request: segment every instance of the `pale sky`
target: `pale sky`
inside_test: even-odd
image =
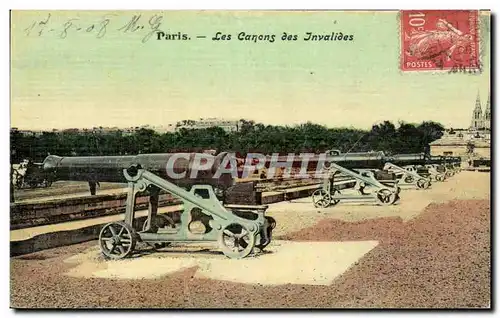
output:
[[[267,124],[291,125],[310,121],[332,127],[368,128],[383,120],[414,122],[433,120],[450,127],[468,127],[478,91],[481,97],[484,110],[490,84],[488,16],[482,16],[481,41],[484,69],[480,75],[439,73],[404,73],[399,70],[400,32],[397,12],[269,12],[265,13],[221,12],[143,12],[136,24],[138,30],[134,32],[118,30],[140,12],[17,11],[12,13],[11,58],[11,126],[23,129],[82,128],[97,126],[115,126],[166,125],[180,120],[213,117],[229,119],[250,119]],[[188,41],[156,40],[156,34],[145,43],[141,41],[151,28],[148,22],[156,14],[163,16],[161,30],[171,33],[184,32],[192,39]],[[301,40],[307,31],[325,34],[340,32],[354,36],[354,41],[340,42],[305,42]],[[250,34],[276,34],[276,42],[242,42],[237,39],[238,32]],[[107,13],[110,19],[103,38],[96,38],[100,22]],[[232,35],[232,41],[214,41],[210,39],[219,31]],[[299,41],[285,43],[280,39],[283,32],[299,35]],[[75,18],[64,39],[60,37],[68,20]],[[34,27],[27,36],[27,29],[35,22],[45,21],[50,14],[47,24]],[[205,35],[206,39],[197,39],[196,35]],[[37,36],[43,26],[42,36]]]

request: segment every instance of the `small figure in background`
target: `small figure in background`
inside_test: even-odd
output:
[[[261,179],[266,179],[267,177],[266,171],[264,169],[261,171],[260,178]]]
[[[89,181],[89,186],[91,194],[92,195],[96,195],[96,191],[97,187],[100,187],[100,185],[98,181],[97,181],[91,180],[93,181]]]
[[[10,166],[10,178],[11,176],[10,185],[10,202],[13,203],[15,202],[14,191],[14,185],[15,179],[14,181],[15,170],[12,164]]]

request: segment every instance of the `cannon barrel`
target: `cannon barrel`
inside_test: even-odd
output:
[[[394,164],[399,166],[414,165],[423,165],[427,163],[428,157],[426,157],[424,153],[415,153],[411,154],[398,154],[394,155],[389,158],[388,157],[388,161]]]
[[[162,153],[158,154],[142,154],[134,156],[99,156],[77,157],[62,157],[50,154],[43,162],[43,170],[52,175],[52,180],[113,182],[118,183],[127,183],[122,169],[128,169],[133,165],[149,171],[179,186],[188,187],[197,184],[207,184],[222,189],[226,189],[234,185],[235,181],[230,173],[224,171],[217,177],[216,172],[221,165],[227,153],[221,153],[216,156],[197,153]],[[180,174],[185,174],[181,177],[176,177]]]
[[[462,158],[458,156],[448,156],[450,157],[446,157],[447,162],[453,163],[458,164],[456,163],[460,163],[462,162]]]
[[[461,163],[461,157],[439,156],[429,156],[422,153],[416,153],[414,154],[400,154],[394,155],[389,158],[389,162],[400,166],[411,165],[439,164],[437,165],[456,163]]]
[[[349,169],[382,169],[385,163],[385,156],[383,152],[369,152],[347,153],[342,153],[339,151],[334,150],[320,155],[316,154],[307,158],[308,162],[308,170],[316,170],[318,165],[321,165],[326,162],[338,164],[340,166]],[[293,158],[292,168],[300,168],[305,159],[296,154]],[[277,156],[277,162],[287,162],[287,156]],[[271,156],[267,156],[265,166],[268,169],[271,165]]]
[[[352,169],[383,169],[386,159],[386,157],[383,152],[368,152],[364,153],[360,152],[356,153],[341,153],[337,152],[339,153],[327,155],[327,161],[337,164],[345,168]]]
[[[427,164],[437,164],[441,165],[445,164],[449,162],[446,156],[430,156],[427,161]]]

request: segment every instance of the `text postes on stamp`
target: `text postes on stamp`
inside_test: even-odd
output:
[[[463,71],[474,72],[480,70],[478,23],[478,10],[403,10],[400,15],[401,23],[401,56],[400,67],[402,71]]]

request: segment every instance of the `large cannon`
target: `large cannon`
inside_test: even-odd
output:
[[[401,154],[392,156],[390,162],[399,166],[409,172],[416,174],[429,180],[442,182],[446,180],[446,178],[453,176],[457,171],[458,173],[461,161],[460,157],[434,156],[427,155],[423,153],[417,153],[415,154]]]
[[[218,169],[230,162],[228,154],[222,153],[215,157],[207,154],[191,153],[179,153],[175,154],[144,154],[133,156],[67,157],[49,156],[43,161],[43,169],[53,175],[54,180],[72,180],[128,183],[128,193],[124,221],[112,222],[103,227],[99,236],[99,245],[102,252],[107,258],[118,259],[132,255],[137,242],[141,241],[157,247],[163,247],[173,242],[185,242],[216,241],[224,254],[231,258],[242,258],[248,256],[256,248],[263,250],[271,241],[272,230],[276,225],[274,219],[264,215],[268,206],[224,206],[219,200],[214,189],[222,191],[232,186],[235,181],[229,170]],[[184,203],[179,225],[170,217],[158,213],[158,200],[161,189],[180,199]],[[135,221],[135,199],[137,194],[145,191],[149,194],[149,206],[147,220],[139,230]]]
[[[381,169],[383,166],[381,160],[384,156],[383,152],[350,153],[342,153],[337,150],[330,150],[325,153],[313,155],[307,158],[307,170],[315,170],[319,168],[322,169],[322,165],[326,162],[331,163],[342,163],[342,166],[349,169]],[[290,167],[300,168],[304,160],[299,156],[294,156]],[[266,156],[265,163],[266,168],[270,167],[272,160],[272,156]],[[286,156],[278,156],[275,161],[282,162],[288,161]]]
[[[424,167],[428,160],[427,156],[423,153],[415,153],[413,154],[400,154],[394,155],[388,158],[384,168],[384,170],[394,172],[398,178],[400,186],[415,186],[422,189],[427,189],[430,187],[432,178],[428,168]]]
[[[444,161],[445,167],[453,171],[453,174],[457,173],[461,171],[462,163],[462,158],[458,156],[444,156]]]
[[[341,201],[350,200],[348,201],[368,200],[376,202],[382,205],[389,205],[393,204],[399,200],[400,189],[396,182],[393,186],[389,186],[377,180],[374,170],[383,170],[386,159],[383,152],[351,153],[342,153],[336,149],[328,152],[322,167],[320,167],[325,173],[322,187],[314,192],[312,196],[314,206],[323,208],[328,206],[335,205]],[[359,195],[343,195],[339,190],[334,187],[335,176],[339,174],[346,175],[352,177],[356,182],[355,188],[359,191]],[[366,186],[372,189],[370,193],[365,192]]]
[[[431,169],[435,169],[439,174],[444,175],[444,178],[442,178],[438,181],[442,181],[447,178],[452,177],[456,173],[460,171],[461,161],[461,157],[441,156],[429,156],[426,163],[426,167]]]
[[[50,174],[53,181],[61,180],[127,183],[123,170],[136,165],[182,187],[188,188],[196,184],[208,184],[222,191],[234,185],[234,179],[230,173],[223,173],[215,179],[214,177],[220,166],[227,159],[228,153],[221,153],[217,156],[198,153],[162,153],[158,154],[142,154],[134,156],[100,156],[78,157],[61,157],[50,154],[43,162],[43,169]],[[178,178],[181,173],[187,177]],[[168,163],[172,167],[167,167]],[[190,176],[196,174],[194,178]]]

